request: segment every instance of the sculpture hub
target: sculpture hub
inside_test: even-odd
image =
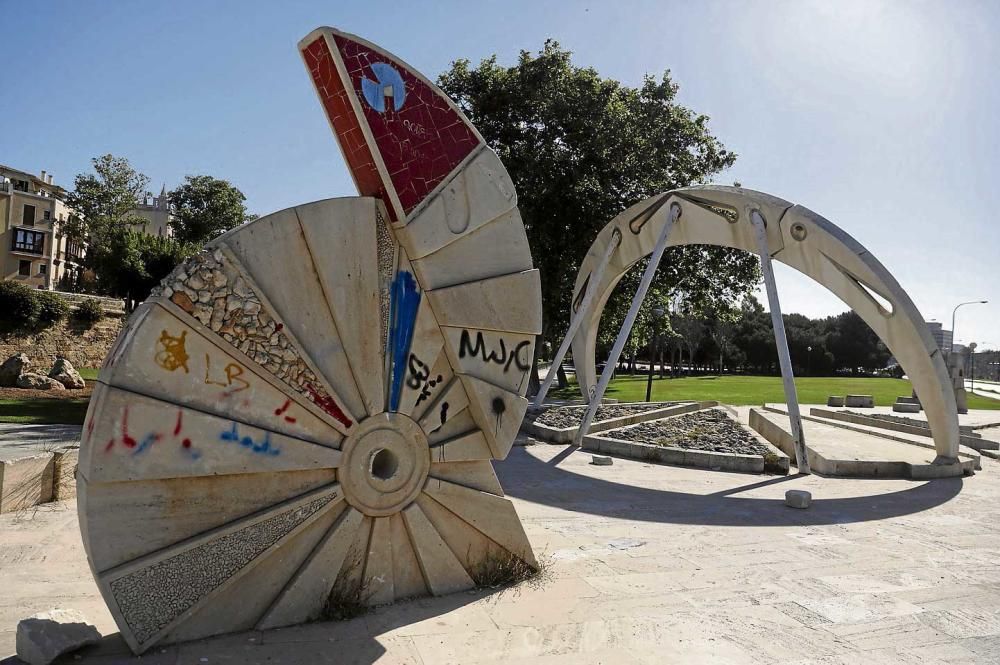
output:
[[[380,517],[399,512],[413,501],[422,489],[430,468],[427,437],[419,426],[407,416],[396,413],[381,413],[364,420],[344,442],[342,449],[342,464],[338,472],[346,501],[366,515]]]

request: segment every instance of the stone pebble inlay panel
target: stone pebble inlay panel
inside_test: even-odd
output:
[[[335,498],[338,494],[332,493],[313,500],[302,506],[282,513],[112,581],[110,587],[120,610],[139,643],[144,643],[261,554],[288,533]]]
[[[331,395],[327,392],[284,332],[282,323],[276,320],[265,310],[259,297],[238,269],[220,249],[202,251],[176,268],[153,293],[167,298],[294,390],[306,397],[346,427],[353,425]]]

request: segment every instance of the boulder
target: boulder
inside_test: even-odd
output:
[[[785,504],[790,507],[800,509],[806,509],[810,506],[811,500],[811,493],[804,490],[788,490],[785,494]]]
[[[101,636],[97,629],[86,621],[85,617],[77,610],[57,608],[20,621],[16,630],[16,656],[31,665],[47,665],[60,656],[100,640]]]
[[[613,458],[606,456],[597,455],[593,455],[591,464],[596,465],[602,465],[600,466],[609,465],[613,465]]]
[[[63,384],[67,389],[81,389],[85,387],[85,381],[68,360],[62,357],[58,357],[49,372],[48,377],[56,380]]]
[[[17,380],[20,375],[28,370],[30,366],[30,360],[24,353],[18,353],[5,360],[0,367],[0,386],[5,387],[12,387],[16,385]]]
[[[26,372],[17,377],[16,386],[20,388],[42,390],[65,390],[64,385],[59,381],[40,374],[30,372]]]

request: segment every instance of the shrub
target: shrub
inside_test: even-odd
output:
[[[66,318],[69,313],[70,309],[69,305],[62,297],[55,293],[47,291],[35,291],[34,295],[37,300],[39,308],[37,316],[37,328],[42,329],[47,328],[56,324]]]
[[[4,332],[26,330],[36,326],[40,310],[40,304],[34,290],[19,282],[5,280],[0,282],[0,325],[0,331]]]
[[[74,319],[84,324],[92,325],[101,320],[104,316],[103,308],[99,300],[91,298],[82,301],[77,307],[74,313]]]

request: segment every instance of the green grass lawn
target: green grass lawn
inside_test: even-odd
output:
[[[692,400],[714,400],[733,405],[756,405],[773,402],[785,402],[781,377],[775,376],[713,376],[654,379],[651,398],[655,401]],[[803,404],[825,404],[829,395],[872,394],[878,406],[892,406],[897,396],[910,395],[912,388],[908,381],[900,379],[859,377],[803,377],[795,379],[799,400]],[[621,375],[609,385],[606,396],[627,402],[644,401],[647,377],[643,375]],[[971,409],[1000,409],[1000,400],[969,394],[968,405]],[[579,400],[580,394],[572,379],[570,388],[552,391],[553,396]]]
[[[654,378],[652,400],[657,401],[690,400],[714,400],[733,405],[759,405],[763,403],[785,401],[780,377],[762,376],[706,376],[674,379]],[[908,381],[888,378],[806,377],[795,379],[800,402],[806,404],[825,404],[828,395],[869,394],[874,396],[877,405],[890,406],[898,396],[911,394],[911,387]],[[0,423],[43,424],[82,424],[86,414],[89,398],[70,398],[66,399],[0,399]],[[606,396],[628,402],[642,401],[645,397],[646,377],[624,375],[611,383]],[[969,394],[968,399],[969,408],[1000,410],[1000,400]],[[581,397],[572,379],[569,389],[551,391],[554,397],[577,399]],[[89,382],[95,380],[99,370],[94,368],[80,368],[80,374]]]
[[[89,396],[79,398],[49,399],[0,399],[0,423],[33,424],[83,424],[89,402]],[[99,368],[78,368],[79,373],[89,383],[95,380],[99,372]]]
[[[82,425],[84,421],[89,402],[89,397],[64,399],[0,399],[0,423],[35,424],[75,424]]]

